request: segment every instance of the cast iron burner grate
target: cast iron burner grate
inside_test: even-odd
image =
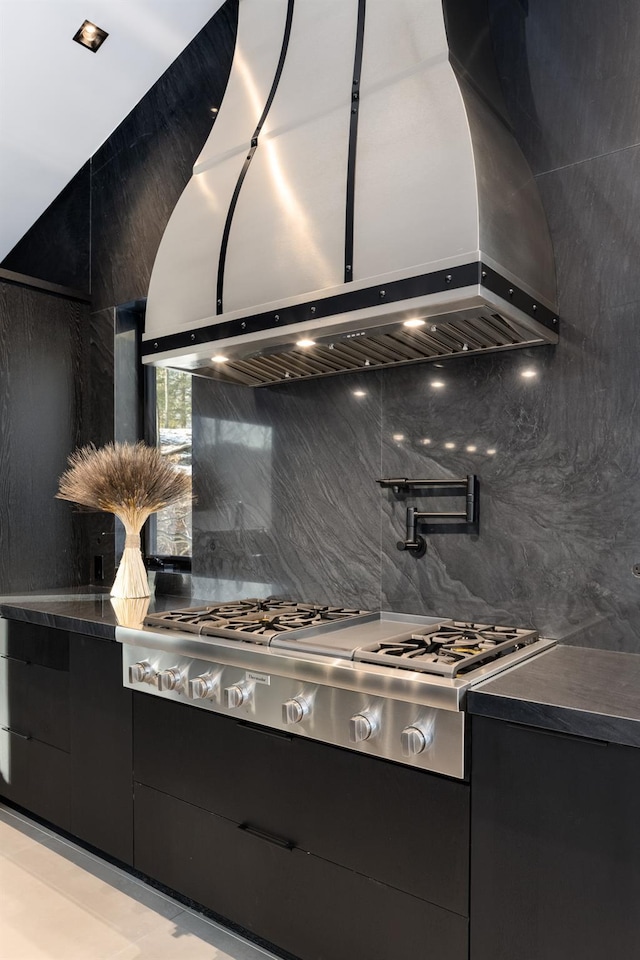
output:
[[[534,641],[538,638],[537,632],[508,626],[498,626],[450,620],[447,624],[437,624],[411,636],[405,640],[383,641],[361,647],[354,655],[354,659],[359,662],[380,664],[435,674],[447,677],[457,677]]]
[[[276,635],[362,616],[367,612],[352,608],[298,602],[288,599],[269,597],[265,598],[253,598],[150,614],[145,618],[144,625],[208,636],[221,636],[251,643],[268,644]]]

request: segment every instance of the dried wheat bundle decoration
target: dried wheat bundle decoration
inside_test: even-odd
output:
[[[149,515],[174,502],[191,496],[191,478],[165,459],[158,449],[140,442],[135,444],[121,443],[110,443],[100,448],[89,445],[76,450],[68,459],[69,467],[60,478],[57,497],[92,508],[113,513],[122,521],[126,531],[125,549],[110,596],[125,598],[149,597],[148,579],[140,551],[140,532]]]

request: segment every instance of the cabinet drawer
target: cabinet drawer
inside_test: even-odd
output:
[[[68,752],[69,748],[69,640],[66,632],[15,621],[0,620],[0,716],[0,726],[9,728],[14,734],[25,736]]]
[[[1,623],[0,640],[0,655],[20,661],[25,661],[55,670],[69,672],[69,636],[67,632],[56,628],[4,619]]]
[[[42,666],[33,662],[2,658],[0,662],[0,687],[4,692],[0,709],[0,726],[8,728],[14,732],[69,752],[69,673]]]
[[[296,847],[380,881],[464,916],[468,914],[469,842],[469,787],[462,783],[298,737],[284,735],[190,707],[137,693],[134,697],[134,776],[137,781],[229,819],[252,823],[268,833],[292,838]]]
[[[0,793],[9,800],[26,808],[33,813],[64,829],[70,829],[69,800],[69,774],[70,758],[68,753],[33,739],[27,739],[0,729]]]
[[[467,920],[344,868],[285,845],[282,839],[266,836],[150,788],[136,784],[135,797],[135,868],[248,930],[304,960],[351,960],[355,957],[365,957],[369,960],[396,960],[400,957],[428,956],[443,960],[466,960],[468,948]]]

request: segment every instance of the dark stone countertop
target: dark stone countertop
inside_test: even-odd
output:
[[[640,655],[588,648],[558,645],[546,652],[478,685],[467,694],[467,708],[469,713],[624,745],[640,746]]]
[[[109,640],[115,640],[115,627],[120,621],[135,627],[146,611],[146,603],[140,600],[132,601],[112,600],[107,589],[102,591],[88,587],[36,592],[26,595],[0,596],[0,617],[38,624]],[[151,595],[147,612],[201,605],[202,601],[183,596]]]

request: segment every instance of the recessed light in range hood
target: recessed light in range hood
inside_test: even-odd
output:
[[[270,0],[241,0],[238,40],[229,83],[216,123],[163,236],[152,276],[143,344],[143,361],[256,385],[557,341],[553,253],[534,179],[501,114],[486,100],[486,57],[478,57],[486,36],[474,17],[472,42],[461,29],[450,30],[451,17],[464,19],[467,0],[420,0]],[[457,37],[458,50],[448,50],[445,11],[450,34]],[[465,47],[473,52],[474,74],[464,56]],[[302,339],[315,341],[312,347],[295,346]],[[426,321],[409,329],[406,321]],[[476,14],[481,3],[468,0]]]

